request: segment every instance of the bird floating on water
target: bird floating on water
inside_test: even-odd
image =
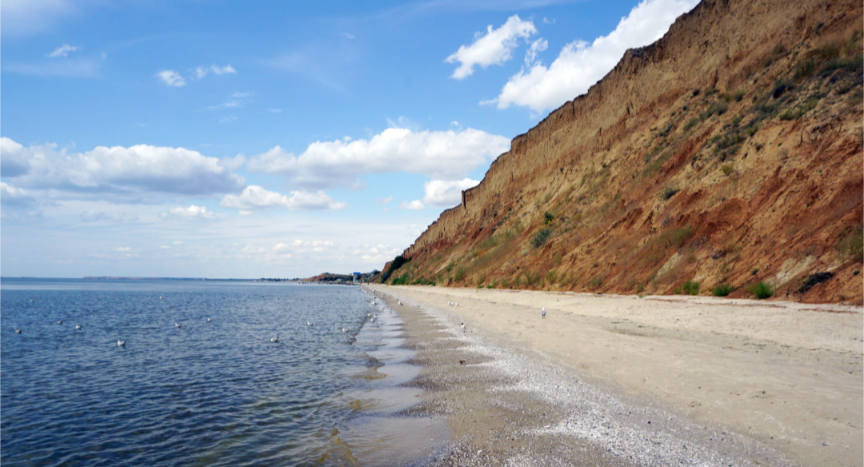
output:
[[[76,324],[75,329],[77,330],[81,330],[82,328],[82,326],[78,324]]]
[[[542,318],[545,318],[546,314],[546,312],[545,308],[546,307],[542,308],[541,315]]]
[[[207,322],[211,322],[212,321],[211,318],[207,318]]]
[[[62,325],[63,323],[63,321],[62,320],[58,320],[57,324]]]
[[[307,321],[307,326],[313,326],[313,323],[309,321]]]
[[[277,337],[279,336],[275,336],[270,338],[270,342],[277,343],[278,343],[279,338]]]
[[[22,332],[22,330],[17,328],[15,330],[16,334],[21,334]]]
[[[345,333],[347,332],[347,329],[346,328],[342,328],[342,332]]]
[[[181,324],[177,323],[175,323],[175,327],[177,328],[181,328]]]
[[[120,347],[125,347],[126,343],[126,341],[123,341],[119,339],[117,341],[117,346]]]

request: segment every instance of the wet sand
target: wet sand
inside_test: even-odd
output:
[[[405,416],[433,415],[446,416],[453,439],[448,450],[434,459],[432,465],[862,465],[862,393],[862,340],[864,332],[861,309],[698,297],[644,297],[426,287],[375,287],[394,298],[388,304],[405,320],[406,345],[417,350],[415,362],[424,365],[419,376],[406,385],[422,388],[421,403],[404,411]],[[548,311],[546,319],[540,317],[541,306]],[[467,333],[458,326],[464,321]]]

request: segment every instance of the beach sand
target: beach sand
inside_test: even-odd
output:
[[[752,465],[861,466],[864,456],[862,358],[864,319],[861,308],[701,297],[648,297],[433,287],[372,286],[405,321],[407,344],[418,351],[416,362],[424,366],[419,377],[408,384],[425,389],[419,404],[407,410],[404,415],[444,415],[452,433],[451,447],[432,462],[439,465]],[[547,309],[547,318],[541,318],[540,307]]]

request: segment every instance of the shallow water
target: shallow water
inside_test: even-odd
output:
[[[394,387],[413,378],[420,369],[405,363],[412,353],[400,347],[401,323],[393,312],[372,304],[368,295],[354,287],[235,282],[24,280],[2,280],[2,356],[2,419],[2,462],[4,466],[43,465],[400,465],[424,456],[446,439],[446,428],[440,420],[403,419],[393,414],[411,405],[418,394],[412,389]],[[367,313],[381,314],[374,325],[367,320]],[[418,441],[411,433],[433,433]],[[126,347],[117,347],[116,339],[126,340]],[[277,334],[279,343],[269,342]]]

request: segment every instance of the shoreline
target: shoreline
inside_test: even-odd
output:
[[[578,460],[587,464],[620,465],[671,463],[722,465],[861,465],[862,459],[862,335],[862,314],[856,310],[832,310],[820,305],[798,304],[706,303],[702,300],[673,300],[619,296],[374,285],[369,288],[401,300],[405,306],[390,305],[403,317],[408,345],[417,350],[422,374],[412,383],[425,389],[420,405],[408,410],[409,414],[446,416],[453,438],[449,449],[431,465],[509,462],[554,465]],[[538,315],[541,305],[550,313],[545,320]],[[460,333],[459,322],[466,322],[468,333]]]

